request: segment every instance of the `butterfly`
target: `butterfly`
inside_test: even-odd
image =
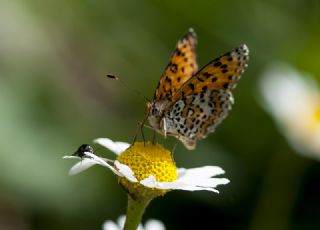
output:
[[[242,45],[215,59],[199,70],[196,59],[196,50],[197,40],[196,35],[193,29],[189,29],[185,35],[179,40],[163,73],[154,94],[152,101],[146,103],[147,114],[147,118],[152,128],[159,133],[166,137],[167,135],[174,136],[182,142],[186,148],[190,150],[195,149],[197,141],[206,138],[222,121],[227,115],[234,101],[232,91],[235,87],[241,75],[247,67],[249,51],[247,45]]]

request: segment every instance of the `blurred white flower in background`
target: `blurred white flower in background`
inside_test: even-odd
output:
[[[165,226],[164,225],[161,221],[153,219],[150,219],[149,221],[148,219],[143,227],[141,224],[139,225],[137,230],[165,230]],[[125,217],[124,215],[119,217],[116,223],[110,220],[104,222],[103,226],[103,230],[122,230],[124,226],[125,221]]]
[[[263,98],[263,105],[268,112],[272,115],[278,126],[282,134],[286,137],[293,148],[300,153],[320,160],[320,92],[316,82],[309,75],[299,72],[290,65],[278,63],[268,67],[262,75],[260,83],[260,88]]]

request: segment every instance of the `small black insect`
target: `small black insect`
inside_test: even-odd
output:
[[[89,157],[84,153],[87,152],[91,153],[93,154],[94,152],[93,148],[88,144],[83,144],[77,149],[78,150],[71,155],[76,156],[77,156],[81,158],[82,159],[86,157]]]

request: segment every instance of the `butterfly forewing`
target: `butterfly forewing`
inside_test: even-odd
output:
[[[173,101],[175,101],[189,95],[204,92],[202,91],[217,89],[222,89],[226,90],[234,88],[241,75],[247,66],[248,56],[249,51],[246,45],[243,45],[227,53],[212,61],[204,67],[191,78],[187,81],[175,95]]]
[[[158,85],[154,95],[154,100],[166,100],[171,101],[172,97],[181,87],[186,81],[190,79],[193,74],[198,71],[198,67],[196,59],[196,43],[197,45],[196,35],[192,29],[189,29],[187,33],[179,40],[167,66],[164,71],[161,77]]]

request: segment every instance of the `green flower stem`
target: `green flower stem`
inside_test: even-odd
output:
[[[146,208],[152,199],[148,198],[136,199],[137,200],[133,199],[129,194],[128,197],[128,203],[126,220],[124,228],[124,230],[135,230],[139,227],[138,226],[141,221],[143,215]]]

